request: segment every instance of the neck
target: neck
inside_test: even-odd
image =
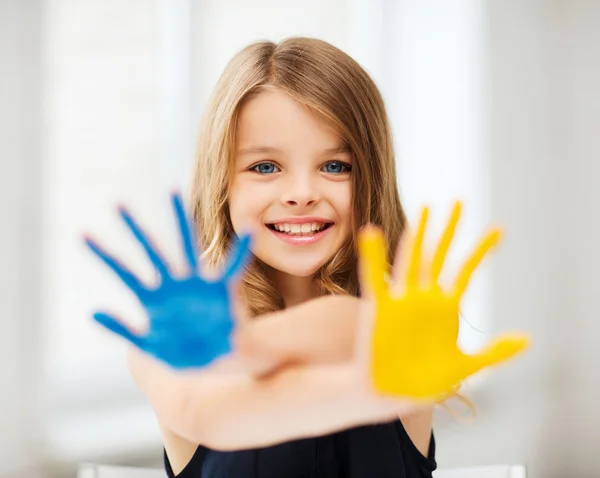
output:
[[[317,297],[318,294],[314,286],[313,277],[301,277],[295,276],[276,270],[272,270],[273,278],[277,288],[277,290],[283,299],[284,305],[286,308],[294,306],[302,303]]]

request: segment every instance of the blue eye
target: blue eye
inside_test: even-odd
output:
[[[251,170],[257,172],[257,173],[266,175],[275,173],[276,172],[280,172],[279,168],[272,163],[270,163],[264,162],[266,163],[261,163],[251,168]]]
[[[322,169],[323,170],[328,173],[335,174],[342,174],[350,172],[352,170],[352,166],[347,163],[339,161],[331,161],[324,165]]]

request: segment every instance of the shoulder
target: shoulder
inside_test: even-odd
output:
[[[406,431],[410,440],[423,455],[427,455],[430,447],[430,443],[433,418],[433,407],[428,407],[412,413],[408,415],[401,416],[401,422],[403,427]]]
[[[161,426],[160,427],[164,448],[163,459],[165,469],[169,478],[193,478],[199,476],[206,449],[183,438],[165,427]]]

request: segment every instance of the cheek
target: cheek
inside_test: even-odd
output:
[[[240,180],[233,183],[229,198],[229,208],[231,221],[235,231],[246,230],[256,227],[261,221],[262,213],[269,204],[268,193],[268,189],[264,185],[253,182]]]
[[[348,224],[350,221],[352,214],[352,187],[350,182],[348,182],[343,184],[338,193],[336,199],[336,208],[343,221]]]
[[[339,192],[336,207],[341,224],[341,230],[344,237],[350,236],[352,231],[352,216],[354,215],[354,211],[352,197],[352,188],[350,183]]]

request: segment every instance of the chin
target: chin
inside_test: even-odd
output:
[[[263,262],[272,268],[280,272],[287,274],[291,276],[305,278],[314,276],[327,262],[329,259],[316,260],[310,261],[311,260],[285,261],[273,260],[267,257],[263,258],[259,257]]]

